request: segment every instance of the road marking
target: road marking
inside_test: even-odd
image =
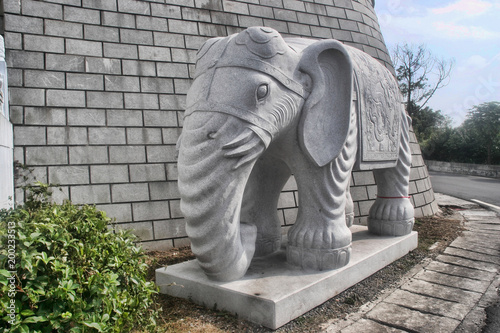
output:
[[[480,205],[480,206],[494,210],[498,212],[500,212],[500,207],[495,205],[490,204],[485,202],[480,201],[476,199],[471,199],[471,201],[472,201]]]

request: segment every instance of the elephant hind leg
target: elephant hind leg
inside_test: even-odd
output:
[[[374,175],[377,185],[377,198],[370,210],[368,220],[368,228],[371,233],[390,236],[401,236],[411,233],[414,223],[414,209],[412,205],[408,194],[409,190],[409,179],[411,164],[411,154],[409,140],[409,120],[403,109],[401,139],[401,143],[399,155],[399,159],[396,166],[392,168],[378,170],[374,170]]]
[[[354,215],[354,205],[350,191],[350,185],[348,185],[346,192],[346,205],[345,210],[346,224],[349,229],[353,224],[354,222],[355,213]]]

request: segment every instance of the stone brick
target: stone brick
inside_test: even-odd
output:
[[[166,181],[166,175],[165,166],[162,164],[144,164],[140,165],[130,165],[130,178],[131,182],[145,182]]]
[[[294,197],[293,192],[282,192],[279,198],[278,203],[278,208],[289,208],[296,207],[297,205]]]
[[[87,166],[58,166],[56,167],[49,167],[48,170],[49,179],[47,180],[51,183],[61,185],[89,184],[89,171]]]
[[[224,0],[222,1],[224,12],[228,12],[247,15],[249,14],[248,4],[243,3],[236,1],[232,1]]]
[[[109,185],[88,185],[86,186],[71,186],[70,189],[71,201],[75,204],[95,204],[110,203],[110,192]]]
[[[169,212],[169,208],[168,201],[154,201],[150,202],[132,203],[134,218],[136,221],[155,220],[163,220],[169,217],[170,213]]]
[[[146,154],[144,146],[109,146],[110,163],[146,163]]]
[[[145,16],[136,16],[136,21],[137,29],[147,30],[154,31],[168,31],[168,27],[167,20],[164,18],[153,17]]]
[[[222,1],[218,0],[195,0],[195,7],[199,8],[203,8],[212,10],[221,11],[223,10],[222,3]],[[185,6],[192,6],[192,0],[182,0],[176,1],[172,0],[168,0],[165,2],[176,3],[178,2]]]
[[[118,10],[117,9],[117,5],[116,1],[112,1],[92,0],[82,0],[82,6],[85,7],[103,10],[114,11]]]
[[[85,107],[85,91],[59,90],[47,90],[47,106],[62,107]]]
[[[355,32],[352,32],[353,42],[360,44],[369,44],[367,36],[363,34]]]
[[[163,127],[177,127],[177,117],[175,112],[167,111],[144,111],[144,126]]]
[[[22,50],[23,46],[22,41],[22,35],[21,33],[17,33],[5,32],[4,35],[5,48],[7,49],[16,50]],[[9,82],[11,74],[9,71]]]
[[[175,62],[182,62],[194,64],[196,61],[196,52],[195,50],[177,49],[172,49],[172,60]]]
[[[106,122],[105,114],[105,110],[93,109],[87,108],[85,109],[68,109],[67,113],[68,121],[68,125],[73,126],[105,126]]]
[[[64,46],[64,38],[42,36],[36,35],[30,35],[24,34],[24,49],[28,51],[36,51],[56,53],[65,53]]]
[[[45,127],[28,126],[24,126],[20,127],[15,125],[14,130],[14,146],[35,145],[46,145],[46,134]]]
[[[302,13],[297,13],[298,22],[303,24],[314,25],[319,25],[318,15],[317,17],[317,15]]]
[[[426,204],[424,195],[421,193],[420,193],[412,196],[412,200],[414,201],[414,207],[421,207],[425,205]]]
[[[178,179],[178,172],[177,163],[175,162],[173,163],[168,163],[166,164],[167,176],[167,180],[170,181],[177,181]],[[170,153],[172,153],[171,148],[169,152]]]
[[[290,33],[293,34],[295,34],[301,36],[311,36],[311,33],[310,28],[308,25],[293,23],[288,23]]]
[[[238,19],[236,14],[232,14],[220,12],[211,12],[211,22],[215,24],[218,24],[232,26],[238,26]]]
[[[106,27],[90,25],[85,25],[84,30],[85,39],[90,40],[100,41],[115,42],[119,42],[120,37],[118,28]]]
[[[146,46],[140,45],[139,48],[139,59],[141,60],[160,61],[171,61],[170,50],[169,48],[161,47],[150,46]]]
[[[88,56],[92,56],[101,57],[103,54],[102,44],[99,42],[82,40],[70,39],[66,39],[66,54],[72,54]]]
[[[94,24],[99,25],[101,20],[100,11],[96,10],[80,8],[77,7],[65,6],[64,11],[64,21],[70,21],[83,23]]]
[[[368,200],[369,199],[367,191],[365,186],[361,186],[363,187],[351,187],[351,190],[350,188],[351,195],[354,201]]]
[[[88,144],[87,129],[80,127],[47,127],[47,145],[84,145]]]
[[[283,34],[288,34],[289,32],[288,26],[287,22],[283,21],[273,20],[268,19],[264,19],[264,26],[273,28],[274,29]]]
[[[178,187],[177,182],[154,182],[149,184],[151,200],[175,199],[181,198]]]
[[[146,15],[150,15],[151,13],[149,5],[149,2],[138,1],[134,0],[118,0],[118,11],[123,12],[138,14]]]
[[[119,44],[111,43],[104,43],[103,48],[105,57],[113,58],[126,59],[138,59],[138,49],[136,45]],[[119,64],[119,59],[113,59],[113,61]],[[119,74],[119,70],[118,72],[114,72],[115,74]]]
[[[363,171],[359,172],[355,172],[353,173],[354,183],[353,185],[357,186],[364,185],[371,185],[375,184],[375,182],[373,174],[371,171]]]
[[[142,112],[133,110],[107,110],[107,122],[108,126],[126,126],[124,127],[133,126],[143,126]]]
[[[125,107],[128,109],[158,109],[159,105],[158,96],[155,94],[133,93],[125,93]]]
[[[327,38],[332,38],[331,28],[316,27],[312,26],[310,27],[312,35],[316,37]]]
[[[13,106],[9,108],[10,114],[9,113],[11,123],[15,125],[20,125],[24,124],[24,118],[23,107],[21,106]]]
[[[104,90],[104,82],[103,75],[95,74],[83,74],[70,73],[66,74],[67,82],[67,89],[84,90]]]
[[[163,143],[166,144],[176,144],[181,133],[181,129],[179,128],[163,128],[162,131]]]
[[[65,77],[64,73],[60,72],[43,71],[33,70],[25,70],[24,74],[25,76],[25,87],[48,88],[65,88]]]
[[[186,107],[186,96],[184,95],[160,95],[160,109],[165,110],[184,110]]]
[[[362,201],[358,202],[359,206],[360,214],[362,216],[367,216],[369,213],[369,211],[374,202],[375,201],[371,200],[369,201]]]
[[[321,27],[322,26],[337,29],[341,28],[340,27],[338,20],[338,19],[330,17],[324,16],[318,16]]]
[[[183,7],[181,8],[182,18],[184,20],[202,22],[211,22],[210,11],[208,10],[195,8]]]
[[[6,63],[9,68],[21,68],[40,69],[44,69],[43,53],[35,52],[28,52],[22,51],[12,50],[6,49]]]
[[[136,92],[140,91],[139,78],[131,76],[117,76],[107,75],[104,77],[105,87],[105,91],[115,91],[132,92]]]
[[[45,2],[28,0],[22,0],[22,14],[28,16],[34,16],[47,18],[58,19],[62,19],[62,5],[57,4],[53,4]]]
[[[97,209],[105,212],[107,216],[115,220],[115,222],[128,222],[132,221],[132,211],[130,202],[123,204],[112,204],[96,205]]]
[[[138,183],[136,184],[119,184],[111,185],[112,195],[112,202],[126,202],[149,201],[148,183]]]
[[[171,200],[169,201],[170,209],[170,217],[173,219],[185,217],[181,210],[180,207],[180,200]]]
[[[152,77],[151,78],[145,77],[141,77],[141,92],[158,93],[174,93],[173,84],[173,79],[167,79]],[[158,64],[158,71],[160,71],[160,66],[163,64]],[[187,69],[187,66],[182,64],[178,64],[181,66],[185,66]],[[174,77],[173,75],[168,77]],[[169,75],[164,75],[167,76]]]
[[[296,11],[303,12],[305,11],[305,2],[296,0],[286,0],[288,1],[284,1],[283,6],[284,4],[284,8],[289,9]]]
[[[350,31],[346,31],[340,30],[332,29],[332,34],[333,38],[344,42],[349,42],[353,40],[352,37],[352,35]]]
[[[122,43],[137,44],[148,45],[152,45],[153,43],[153,35],[152,31],[146,31],[130,29],[122,29],[124,28],[120,29],[120,38]]]
[[[83,38],[83,29],[82,24],[61,21],[49,20],[45,19],[45,34],[48,35],[73,38]]]
[[[162,130],[159,128],[127,128],[127,144],[144,144],[142,145],[151,144],[162,144]]]
[[[120,13],[110,12],[104,11],[102,14],[102,24],[105,26],[111,26],[127,28],[135,28],[135,16],[133,15]]]
[[[125,129],[123,128],[89,128],[89,144],[101,145],[114,144],[126,144]]]
[[[281,8],[283,7],[283,4],[281,0],[260,0],[260,4],[266,6],[276,7]]]
[[[118,229],[125,230],[131,230],[132,234],[134,234],[141,241],[145,241],[152,240],[153,238],[153,230],[152,223],[150,222],[143,222],[139,223],[132,223],[116,224],[116,228]]]
[[[294,11],[282,9],[274,9],[274,16],[277,20],[290,21],[294,22],[298,22],[297,15],[298,14]]]
[[[10,31],[24,33],[43,34],[43,19],[32,17],[23,16],[7,14],[4,14],[4,25],[6,31]]]
[[[173,220],[155,221],[154,224],[155,238],[157,239],[177,237],[186,237],[185,225],[186,223],[184,219],[180,219],[178,220]]]
[[[35,166],[36,165],[57,165],[68,164],[68,160],[67,147],[55,147],[40,146],[36,147],[26,147],[26,164]]]
[[[173,239],[173,246],[178,248],[179,247],[185,247],[190,246],[191,242],[190,242],[189,238],[185,237],[186,238],[179,238]]]
[[[151,6],[152,16],[155,16],[169,18],[173,18],[182,19],[181,8],[182,7],[169,5],[162,4],[151,3]]]
[[[265,7],[257,5],[249,4],[249,12],[251,16],[261,17],[268,18],[274,18],[273,9],[269,7]]]
[[[128,169],[127,165],[91,165],[90,170],[91,184],[108,183],[127,183],[129,180]]]
[[[3,11],[6,13],[13,13],[20,14],[21,12],[21,2],[19,1],[3,1]]]
[[[131,60],[122,60],[122,71],[123,75],[149,76],[156,76],[156,66],[154,62],[143,61]]]
[[[148,163],[153,163],[172,162],[176,162],[176,157],[177,153],[176,150],[175,145],[170,146],[168,145],[163,145],[159,146],[146,146],[147,155],[147,159]],[[168,171],[167,174],[168,177]]]
[[[290,209],[284,209],[283,211],[284,221],[286,225],[293,225],[295,222],[297,218],[298,213],[298,209],[296,208],[292,208]]]
[[[339,22],[340,23],[340,27],[342,30],[357,31],[358,31],[358,27],[356,22],[342,19],[340,19]]]
[[[66,125],[66,115],[64,109],[51,108],[41,107],[25,107],[25,124],[30,125]]]
[[[347,9],[346,8],[346,13],[347,19],[360,22],[363,22],[362,14],[359,12]]]
[[[83,56],[66,55],[50,54],[46,54],[46,70],[56,70],[70,72],[85,72],[85,64]]]
[[[71,165],[80,164],[99,164],[108,163],[108,158],[107,147],[103,146],[74,146],[69,148],[69,161]],[[92,167],[91,170],[92,173]]]
[[[170,32],[188,34],[194,35],[198,35],[198,26],[196,22],[188,22],[180,20],[170,19],[168,19],[169,29]]]
[[[341,8],[333,7],[326,7],[327,11],[327,15],[330,17],[340,18],[345,19],[347,16],[345,12],[345,9]]]
[[[44,90],[42,89],[20,88],[16,88],[13,87],[9,88],[10,97],[9,97],[10,105],[35,106],[43,106],[45,103],[45,97]]]
[[[154,45],[157,46],[173,47],[180,48],[184,48],[185,46],[184,39],[182,35],[162,32],[153,31],[154,43]]]
[[[241,15],[238,17],[241,28],[242,27],[261,26],[263,26],[264,25],[263,20],[264,19],[256,17],[250,16],[241,16]]]
[[[87,106],[91,108],[110,108],[119,109],[123,108],[123,93],[105,92],[92,92],[88,91],[87,94]]]
[[[178,94],[187,94],[188,90],[190,87],[192,83],[192,80],[186,79],[174,79],[174,83],[175,93]]]

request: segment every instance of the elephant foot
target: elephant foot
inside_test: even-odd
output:
[[[353,225],[354,221],[354,212],[350,212],[352,213],[346,213],[346,226],[349,228]]]
[[[412,230],[414,223],[414,209],[409,199],[407,198],[377,198],[370,210],[367,224],[369,232],[377,235],[386,236],[401,236],[409,234]]]
[[[268,255],[273,253],[279,250],[281,246],[281,237],[277,238],[276,237],[272,238],[257,238],[256,245],[255,253],[254,257],[260,257]]]
[[[328,270],[341,268],[349,263],[351,251],[351,245],[352,235],[346,224],[344,216],[337,221],[328,223],[327,226],[320,228],[316,226],[311,226],[305,223],[296,223],[290,230],[288,234],[287,256],[287,260],[289,264],[300,267],[303,269],[320,270]]]
[[[289,264],[300,267],[305,270],[315,270],[320,271],[338,269],[348,264],[350,260],[351,249],[351,245],[336,249],[311,249],[288,245],[287,248],[287,260]]]

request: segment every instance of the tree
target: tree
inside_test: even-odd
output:
[[[486,161],[481,161],[489,164],[493,164],[494,157],[500,156],[500,102],[488,102],[474,107],[468,112],[467,117],[462,126],[469,134],[473,138],[476,151],[480,151],[482,147],[486,149]]]
[[[423,44],[417,46],[405,44],[397,44],[392,54],[392,59],[397,75],[397,77],[401,91],[406,101],[407,112],[413,119],[416,110],[424,107],[437,90],[445,86],[449,83],[450,74],[454,65],[454,59],[449,60],[439,59],[431,54]]]

